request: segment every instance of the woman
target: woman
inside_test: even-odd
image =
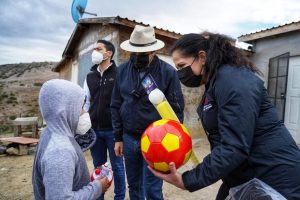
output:
[[[32,180],[34,195],[35,199],[97,199],[102,193],[106,191],[109,186],[107,178],[97,179],[91,182],[86,162],[82,150],[74,138],[74,134],[84,134],[90,129],[91,125],[88,113],[81,112],[84,101],[84,91],[77,85],[68,81],[55,79],[43,83],[39,96],[39,103],[42,115],[47,124],[47,126],[43,132],[35,155]]]
[[[182,189],[186,189],[192,192],[212,184],[221,179],[223,183],[220,188],[216,199],[225,199],[228,194],[230,188],[246,182],[255,177],[263,181],[272,187],[288,199],[300,199],[300,151],[284,124],[278,119],[276,110],[270,102],[263,82],[258,76],[260,72],[238,49],[231,44],[233,40],[226,36],[207,32],[200,34],[187,34],[180,38],[173,47],[171,52],[178,71],[179,78],[183,84],[189,87],[197,87],[205,83],[206,89],[201,102],[197,110],[211,146],[211,152],[196,168],[181,174],[177,172],[174,163],[170,163],[170,174],[163,174],[150,169],[155,175]]]

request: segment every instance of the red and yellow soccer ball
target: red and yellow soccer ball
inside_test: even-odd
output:
[[[178,122],[173,120],[162,119],[150,124],[143,134],[141,138],[141,150],[144,158],[148,164],[150,166],[156,170],[163,172],[169,172],[169,163],[174,162],[177,169],[188,161],[190,157],[192,150],[192,142],[191,137],[186,127],[182,124]]]

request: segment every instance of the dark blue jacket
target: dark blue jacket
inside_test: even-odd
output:
[[[263,81],[248,69],[241,67],[239,68],[226,65],[220,67],[217,73],[212,78],[207,85],[203,100],[198,110],[209,141],[211,145],[211,153],[204,158],[203,162],[194,169],[183,174],[183,181],[186,188],[190,191],[194,191],[205,187],[221,179],[223,180],[223,184],[228,188],[242,184],[255,177],[263,181],[289,199],[300,199],[300,152],[298,147],[283,123],[278,119],[276,110],[271,103],[268,97]]]
[[[112,95],[111,104],[112,122],[114,135],[116,141],[122,141],[122,137],[123,133],[129,134],[137,138],[140,138],[145,129],[154,121],[161,119],[153,104],[148,100],[148,96],[141,83],[141,79],[143,79],[143,74],[151,74],[159,89],[163,92],[180,121],[182,122],[183,120],[184,101],[180,83],[176,71],[172,66],[161,60],[156,56],[149,67],[145,70],[141,72],[134,68],[131,59],[119,66],[115,84]]]

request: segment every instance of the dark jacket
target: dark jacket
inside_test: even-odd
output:
[[[122,141],[122,136],[124,132],[138,138],[140,138],[145,129],[153,122],[161,118],[153,105],[148,99],[148,96],[141,83],[141,79],[143,79],[143,74],[151,74],[159,89],[163,92],[180,121],[183,121],[183,117],[184,101],[180,83],[176,71],[172,66],[161,60],[156,56],[149,67],[145,70],[141,72],[134,68],[131,60],[124,63],[119,66],[118,72],[115,85],[112,96],[111,107],[113,127],[113,132],[114,132],[116,141]]]
[[[88,74],[86,79],[90,94],[90,103],[89,112],[93,130],[112,130],[111,113],[110,108],[110,104],[113,87],[114,87],[115,77],[117,73],[117,68],[113,60],[111,65],[108,69],[104,71],[102,76],[97,70],[97,65],[95,65],[91,68],[91,72]]]
[[[276,110],[271,103],[268,97],[263,81],[252,72],[244,67],[239,68],[225,65],[223,65],[207,85],[203,100],[198,110],[209,141],[211,145],[211,153],[204,158],[203,162],[194,169],[183,174],[183,181],[186,188],[190,191],[194,191],[205,187],[221,179],[228,189],[231,187],[244,183],[255,177],[263,181],[289,199],[300,199],[300,152],[298,147],[283,123],[278,119]]]

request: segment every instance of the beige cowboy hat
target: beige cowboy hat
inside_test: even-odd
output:
[[[120,46],[123,50],[131,52],[149,52],[158,50],[164,47],[164,42],[155,38],[155,32],[153,27],[145,27],[140,25],[136,25],[131,35],[129,40],[122,42]]]

